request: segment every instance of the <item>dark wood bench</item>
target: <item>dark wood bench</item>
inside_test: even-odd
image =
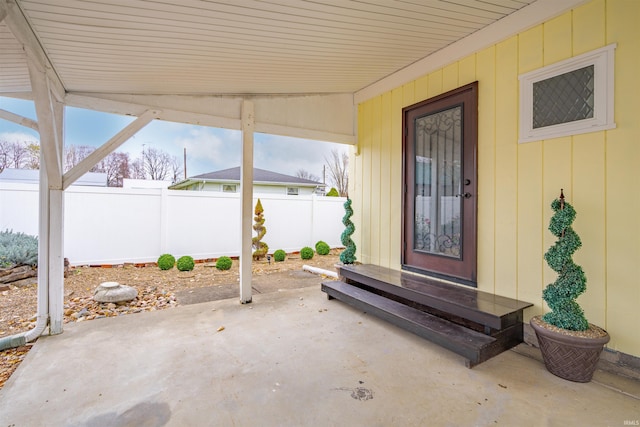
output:
[[[335,298],[379,317],[457,353],[466,358],[468,367],[472,367],[522,342],[523,338],[523,310],[533,304],[495,295],[465,286],[447,283],[428,277],[372,265],[345,265],[339,267],[340,281],[322,282],[322,289],[330,299]]]

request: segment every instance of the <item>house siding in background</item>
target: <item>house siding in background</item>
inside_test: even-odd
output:
[[[286,195],[291,196],[319,194],[324,195],[324,184],[311,180],[283,174],[257,168],[254,168],[253,173],[254,177],[253,188],[254,194]],[[194,176],[169,186],[169,189],[175,190],[198,191],[208,191],[230,193],[236,193],[240,192],[240,167],[227,169]]]
[[[541,296],[543,288],[555,279],[555,273],[547,267],[542,255],[555,241],[547,229],[551,213],[550,203],[559,195],[561,188],[578,213],[574,226],[584,244],[573,258],[583,267],[588,279],[587,292],[578,299],[590,322],[603,327],[611,334],[610,349],[640,357],[640,336],[637,331],[637,311],[640,304],[640,284],[637,273],[640,260],[640,198],[635,196],[640,179],[640,125],[635,104],[640,97],[640,86],[635,75],[640,67],[640,28],[636,19],[640,14],[640,2],[628,0],[595,0],[367,101],[358,104],[358,151],[350,171],[351,194],[354,201],[355,238],[360,261],[400,269],[402,200],[402,108],[475,81],[479,81],[478,191],[478,289],[534,303],[534,307],[526,311],[524,320],[546,311]],[[519,100],[519,75],[615,42],[615,129],[540,141],[518,144]]]

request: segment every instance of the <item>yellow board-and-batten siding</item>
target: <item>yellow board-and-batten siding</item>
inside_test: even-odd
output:
[[[629,0],[595,0],[358,105],[358,156],[354,156],[352,187],[359,261],[400,269],[402,197],[402,108],[476,80],[479,84],[478,199],[478,289],[533,302],[535,307],[526,311],[527,318],[547,310],[541,298],[542,289],[556,277],[543,260],[543,253],[555,242],[547,227],[552,213],[549,205],[562,188],[578,213],[574,227],[581,237],[584,245],[573,257],[584,269],[588,278],[587,292],[578,299],[591,322],[606,328],[613,338],[607,347],[640,357],[640,338],[637,312],[640,305],[640,154],[640,122],[635,104],[640,98],[640,86],[635,75],[640,68],[640,56],[637,49],[640,33],[635,17],[640,16],[640,2]],[[611,44],[617,43],[615,55],[615,129],[522,144],[518,144],[518,75]]]

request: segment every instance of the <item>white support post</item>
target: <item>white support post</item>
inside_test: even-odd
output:
[[[36,53],[27,56],[30,80],[38,122],[37,126],[40,136],[40,195],[39,220],[38,317],[48,317],[50,334],[62,334],[64,282],[64,265],[63,248],[64,222],[62,178],[63,172],[63,141],[64,105],[54,93],[56,84],[50,81],[45,65],[40,60]]]
[[[240,302],[244,304],[252,302],[252,225],[253,191],[253,160],[255,119],[253,102],[244,99],[242,106],[242,111],[241,115],[243,140],[241,166],[241,245],[240,268]]]
[[[48,250],[48,274],[49,332],[52,335],[63,333],[64,268],[64,189],[55,189],[49,189],[49,227]],[[64,105],[52,99],[51,109],[56,133],[55,140],[59,142],[59,148],[56,153],[57,159],[56,163],[62,167],[63,162],[64,114]]]
[[[63,190],[53,189],[49,191],[49,231],[48,242],[49,246],[48,257],[48,271],[49,293],[48,297],[49,307],[49,331],[51,335],[59,334],[63,332],[63,310],[64,288],[64,259],[63,255],[64,217],[64,194]]]
[[[37,276],[38,281],[37,290],[37,323],[43,325],[31,339],[37,338],[42,332],[49,322],[49,276],[47,273],[49,270],[49,231],[50,224],[49,219],[50,206],[48,183],[48,179],[46,171],[46,165],[41,151],[40,156],[39,185],[39,211],[38,246],[38,271],[43,273]]]
[[[52,94],[46,73],[39,70],[36,64],[32,61],[28,60],[28,65],[37,118],[40,137],[41,163],[45,163],[48,176],[49,189],[62,189],[62,159],[63,145],[61,136],[62,134],[61,130],[62,124],[56,116],[57,104],[60,104],[52,98]]]

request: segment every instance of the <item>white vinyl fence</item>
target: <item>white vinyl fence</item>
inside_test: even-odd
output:
[[[90,265],[153,262],[163,253],[170,253],[176,256],[189,255],[196,259],[217,258],[224,255],[237,257],[240,253],[240,195],[236,193],[200,192],[172,190],[104,188],[73,186],[65,191],[64,234],[64,255],[72,265]],[[314,196],[281,196],[265,194],[254,196],[253,207],[259,197],[262,202],[267,233],[263,239],[269,246],[269,254],[279,248],[289,252],[298,251],[305,246],[313,247],[318,240],[323,240],[332,247],[341,247],[340,236],[344,228],[342,221],[345,198]],[[38,236],[38,184],[0,183],[0,230],[10,230]]]

